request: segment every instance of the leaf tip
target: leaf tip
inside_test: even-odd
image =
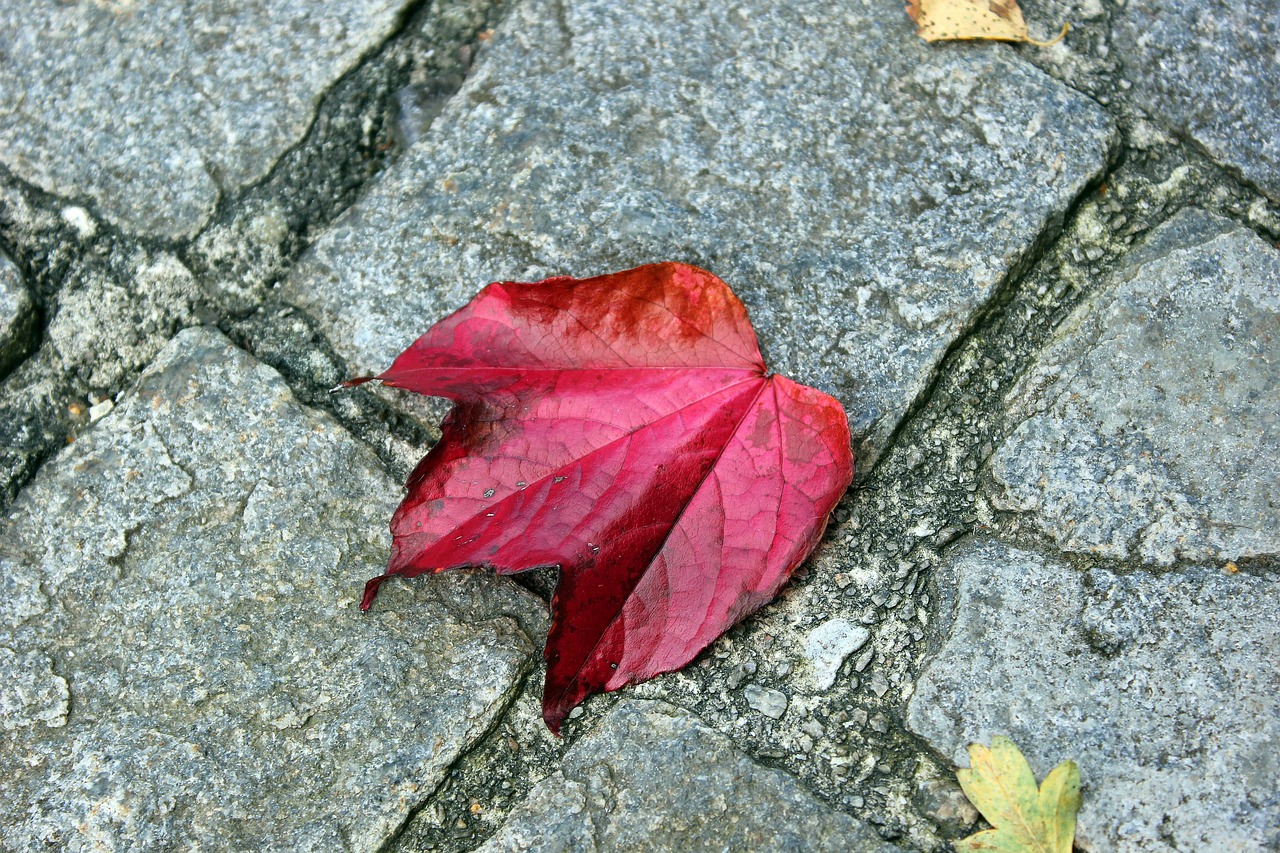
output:
[[[370,608],[377,595],[380,586],[390,575],[384,574],[369,580],[366,585],[364,591],[359,607],[361,612],[367,612]]]
[[[330,389],[328,393],[332,394],[362,385],[368,382],[377,380],[380,377],[372,376],[365,376],[363,377],[356,377],[342,382]]]
[[[562,737],[561,730],[563,724],[570,714],[571,708],[555,707],[544,702],[543,713],[544,722],[552,734],[558,738]]]

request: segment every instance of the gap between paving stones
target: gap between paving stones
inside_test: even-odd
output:
[[[49,332],[63,300],[74,299],[76,289],[94,286],[130,292],[122,312],[149,311],[164,329],[130,345],[155,353],[177,330],[200,323],[226,325],[270,303],[269,289],[307,245],[312,234],[339,214],[392,158],[403,135],[398,127],[397,100],[408,90],[439,98],[456,91],[470,67],[483,32],[496,23],[506,8],[506,0],[419,0],[407,8],[388,37],[322,92],[305,135],[282,153],[264,179],[221,199],[204,230],[185,243],[131,235],[86,212],[93,207],[84,200],[53,196],[0,168],[0,245],[22,272],[36,302],[39,332],[32,353],[0,379],[0,443],[7,447],[0,461],[0,511],[52,453],[90,422],[85,396],[112,400],[130,384],[149,358],[128,365],[109,382],[95,382],[87,364],[64,364],[50,347]],[[186,275],[166,284],[157,304],[149,305],[128,287],[143,263],[167,260]],[[344,420],[368,425],[364,432],[387,433],[385,407],[367,403]],[[236,343],[253,344],[241,334]]]
[[[537,707],[541,701],[539,684],[545,668],[539,660],[521,679],[520,683],[511,691],[510,698],[487,730],[473,741],[471,746],[461,752],[447,769],[432,793],[407,815],[397,830],[389,836],[375,853],[393,853],[404,848],[406,837],[416,825],[424,823],[420,818],[426,812],[444,812],[439,807],[440,802],[459,793],[466,796],[456,781],[462,774],[461,769],[479,755],[489,755],[491,743],[502,741],[504,747],[511,739],[511,719],[529,707]],[[561,739],[552,750],[539,750],[539,759],[531,764],[545,768],[538,780],[554,771],[567,748],[565,741]],[[459,800],[458,809],[469,814],[473,799],[467,798],[465,803]],[[438,822],[439,827],[447,832],[448,823]],[[525,720],[526,728],[536,721]],[[537,724],[541,724],[541,717],[535,714]],[[484,767],[489,770],[491,766],[486,762]]]
[[[472,851],[495,833],[511,811],[524,801],[527,790],[556,770],[584,727],[570,737],[556,738],[548,733],[541,718],[541,686],[546,664],[538,661],[501,717],[471,748],[460,754],[437,789],[407,819],[395,837],[379,853],[420,850]],[[613,694],[599,711],[606,711],[618,698]]]
[[[496,24],[506,9],[506,0],[416,0],[405,11],[387,40],[328,88],[303,139],[285,151],[266,177],[231,198],[223,198],[206,228],[180,251],[182,258],[228,310],[242,314],[262,304],[268,288],[276,282],[309,243],[312,236],[351,204],[366,184],[406,147],[400,96],[410,86],[436,97],[449,97],[462,85],[480,42],[479,35]]]

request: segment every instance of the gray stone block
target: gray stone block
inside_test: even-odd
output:
[[[958,763],[966,764],[964,745],[1009,735],[1026,755],[1039,779],[1061,760],[1072,758],[1079,763],[1085,788],[1076,844],[1085,851],[1234,851],[1276,849],[1280,844],[1280,766],[1280,576],[1229,574],[1215,567],[1193,567],[1180,572],[1117,574],[1099,569],[1084,573],[1065,564],[997,543],[980,541],[958,548],[937,574],[942,643],[919,678],[907,712],[908,726]]]
[[[1146,0],[1115,6],[1110,45],[1119,52],[1125,79],[1134,85],[1133,97],[1155,116],[1159,117],[1206,149],[1214,158],[1242,175],[1275,200],[1280,200],[1280,55],[1276,41],[1280,18],[1280,4],[1275,0],[1211,0],[1189,3],[1178,0]]]
[[[644,2],[526,0],[516,5],[483,51],[474,73],[420,142],[313,246],[283,285],[283,296],[317,315],[336,348],[360,373],[378,372],[431,323],[460,306],[489,280],[592,275],[665,259],[695,263],[725,279],[747,303],[771,368],[839,396],[850,412],[863,464],[871,462],[944,353],[1002,281],[1102,166],[1115,133],[1097,105],[1021,62],[1005,47],[939,51],[918,41],[900,7],[884,3]]]
[[[0,614],[0,721],[0,845],[8,849],[235,849],[250,850],[379,849],[443,778],[452,761],[492,725],[532,662],[534,646],[515,621],[541,622],[541,604],[502,579],[464,574],[390,585],[376,612],[364,616],[356,609],[364,581],[384,566],[389,540],[386,526],[400,490],[383,474],[373,454],[330,419],[301,408],[277,374],[208,330],[184,331],[161,352],[134,392],[41,470],[0,524],[0,574],[6,606]]]
[[[1280,551],[1280,507],[1276,502],[1276,461],[1280,452],[1280,252],[1231,221],[1190,209],[1155,231],[1110,282],[1069,319],[1014,392],[1011,407],[1020,423],[993,456],[996,507],[1022,512],[1063,549],[1166,564],[1176,560],[1231,559]]]
[[[173,239],[190,237],[203,226],[221,195],[260,180],[309,127],[321,94],[392,32],[408,0],[363,0],[343,3],[287,2],[134,2],[130,0],[70,4],[47,0],[0,0],[0,115],[0,161],[20,177],[63,197],[91,199],[104,218],[129,230]]]
[[[540,782],[500,829],[480,850],[484,853],[503,851],[714,851],[735,850],[804,851],[897,851],[862,822],[836,811],[811,795],[786,773],[755,764],[726,738],[684,711],[661,701],[625,700],[619,703],[593,732],[583,737],[566,755],[562,769]]]

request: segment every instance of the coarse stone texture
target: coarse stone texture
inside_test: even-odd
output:
[[[936,575],[941,646],[922,672],[907,710],[908,727],[962,764],[966,744],[1005,734],[1018,743],[1039,779],[1063,758],[1078,761],[1086,789],[1076,841],[1085,851],[1232,851],[1276,849],[1280,836],[1280,576],[1231,574],[1215,567],[1195,566],[1179,572],[1117,574],[1097,568],[1085,573],[1057,561],[981,539],[959,547]]]
[[[409,0],[364,0],[348,3],[321,3],[310,0],[184,3],[179,1],[64,3],[53,0],[1,0],[0,11],[0,131],[0,161],[18,176],[62,197],[91,199],[102,216],[126,229],[174,239],[192,236],[204,225],[221,195],[260,180],[309,127],[321,94],[391,33]]]
[[[1020,423],[994,455],[995,506],[1021,512],[1066,550],[1166,564],[1178,559],[1226,559],[1276,553],[1280,546],[1280,513],[1273,460],[1280,457],[1280,277],[1280,254],[1251,232],[1224,219],[1191,208],[1157,229],[1097,295],[1077,309],[1014,392],[1012,406]]]
[[[1280,31],[1280,4],[1273,0],[1213,0],[1191,3],[1180,0],[1150,0],[1115,6],[1110,43],[1120,54],[1124,79],[1134,87],[1133,98],[1154,115],[1169,122],[1177,130],[1205,148],[1216,159],[1238,172],[1274,199],[1280,201],[1280,88],[1280,51],[1276,50]]]
[[[69,693],[66,681],[52,672],[52,664],[47,656],[37,651],[20,655],[11,648],[0,647],[0,671],[6,674],[5,684],[0,689],[0,727],[7,730],[31,726],[39,721],[52,729],[65,725],[68,713]]]
[[[0,377],[8,372],[26,353],[36,320],[34,303],[17,267],[4,253],[0,252]]]
[[[706,851],[894,851],[900,849],[880,839],[869,827],[853,818],[833,810],[807,792],[788,774],[755,764],[726,738],[681,709],[660,701],[624,700],[617,705],[593,732],[585,736],[566,754],[562,768],[539,783],[481,851]]]
[[[49,298],[47,326],[35,352],[0,381],[0,507],[6,506],[43,460],[51,455],[88,421],[88,406],[119,395],[180,328],[195,323],[202,307],[198,284],[188,268],[172,253],[135,247],[117,248],[106,263],[72,264],[61,288]]]
[[[1010,272],[1101,168],[1115,136],[1111,122],[1095,104],[1019,61],[1003,46],[939,52],[919,42],[899,7],[879,3],[643,2],[525,0],[514,8],[482,53],[473,75],[409,154],[313,246],[283,285],[282,296],[316,315],[336,348],[361,373],[378,372],[432,322],[459,307],[489,280],[596,274],[661,260],[693,262],[722,276],[748,304],[771,368],[839,396],[851,415],[862,464],[871,462],[946,350]]]
[[[168,252],[148,252],[142,249],[120,253],[122,270],[90,267],[59,292],[55,311],[46,331],[47,353],[65,371],[74,371],[88,387],[100,389],[117,389],[148,365],[179,328],[196,322],[199,287],[188,267]]]
[[[6,605],[0,616],[0,664],[7,674],[0,698],[5,736],[0,745],[0,847],[28,850],[47,843],[70,849],[377,850],[440,781],[455,758],[491,725],[531,664],[533,647],[516,620],[538,623],[542,605],[500,579],[467,574],[391,586],[369,616],[356,609],[364,580],[381,571],[389,543],[385,525],[398,494],[370,451],[328,418],[301,408],[277,374],[208,330],[183,331],[163,350],[131,395],[42,469],[0,525],[0,573]]]

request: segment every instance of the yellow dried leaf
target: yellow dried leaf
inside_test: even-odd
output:
[[[1073,761],[1064,761],[1050,772],[1038,789],[1030,767],[1014,743],[1006,737],[994,736],[990,748],[977,744],[969,745],[970,769],[957,771],[957,777],[967,797],[993,827],[956,842],[954,848],[965,853],[992,851],[998,853],[1071,853],[1077,813],[1081,803],[1079,769]]]
[[[1050,42],[1042,42],[1031,38],[1016,0],[909,0],[905,11],[917,25],[917,34],[926,41],[981,39],[1030,43],[1039,46],[1048,46],[1062,39],[1069,29],[1065,23],[1058,36]]]

